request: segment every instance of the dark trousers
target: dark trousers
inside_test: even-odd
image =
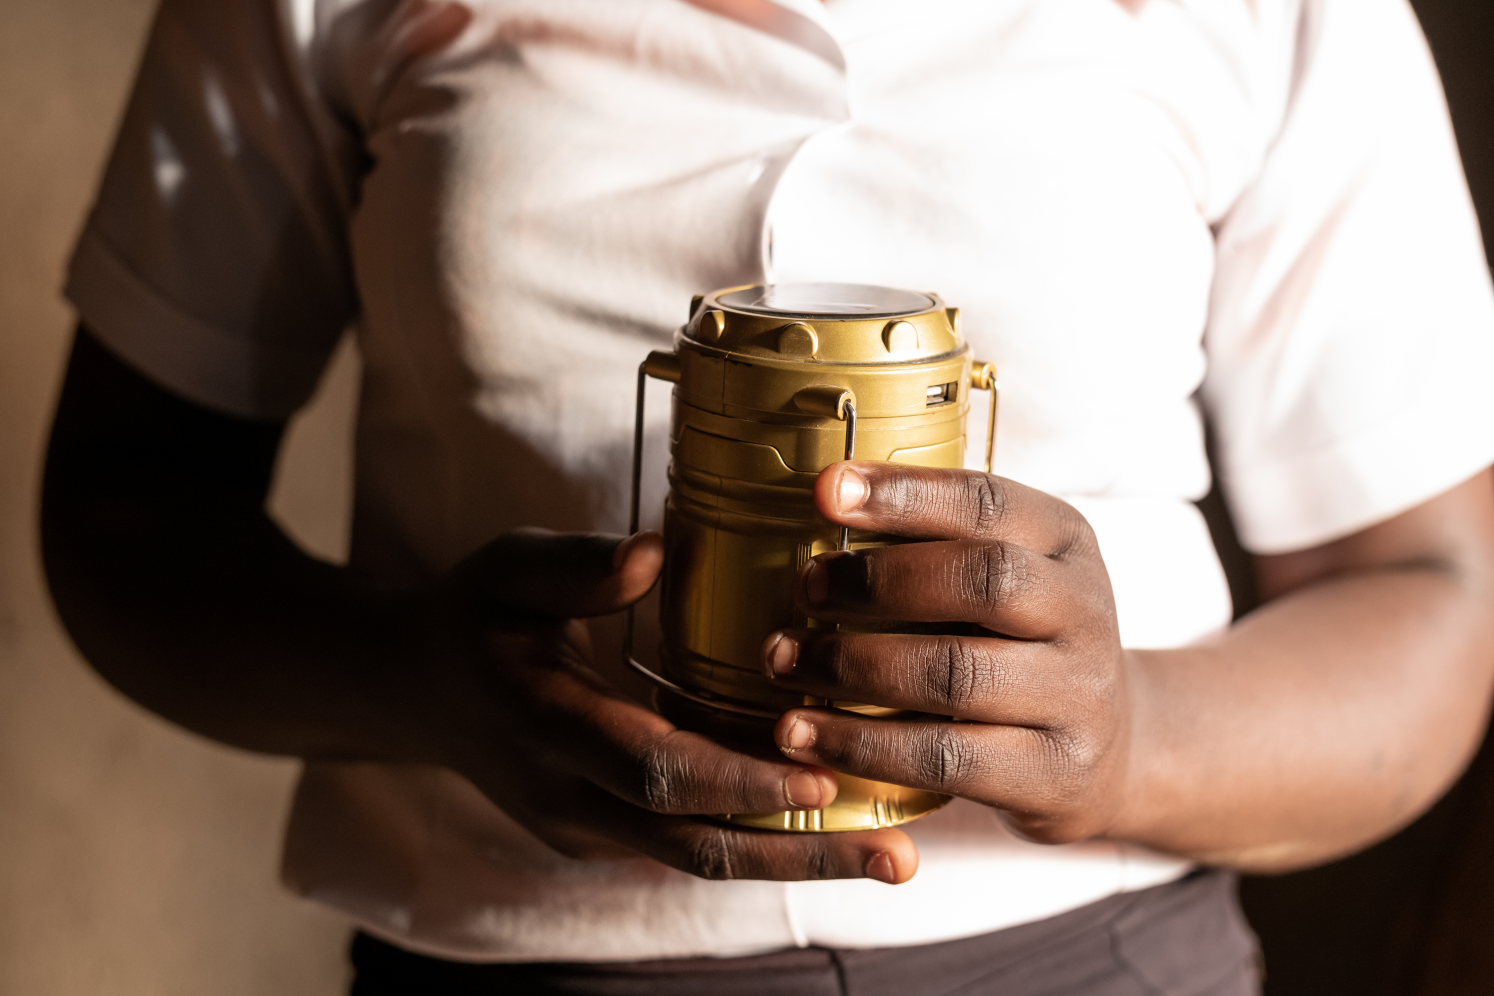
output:
[[[988,996],[1260,996],[1257,946],[1237,906],[1235,876],[1209,869],[1160,887],[1112,897],[1049,919],[967,939],[911,947],[872,949],[793,949],[751,957],[687,959],[644,962],[472,964],[445,961],[413,954],[362,933],[354,938],[351,954],[356,974],[351,996],[488,996],[492,994],[567,994],[571,996]]]

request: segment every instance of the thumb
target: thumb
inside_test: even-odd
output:
[[[663,564],[663,543],[658,533],[645,531],[626,538],[613,535],[572,533],[568,534],[527,530],[502,535],[461,562],[448,577],[469,607],[480,614],[519,613],[556,618],[581,618],[614,613],[643,597],[653,585]]]

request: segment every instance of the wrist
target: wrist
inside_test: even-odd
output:
[[[1166,651],[1122,650],[1120,666],[1126,693],[1124,706],[1122,747],[1124,755],[1117,772],[1117,806],[1110,824],[1104,834],[1106,838],[1145,844],[1156,842],[1158,827],[1169,822],[1167,796],[1176,794],[1178,773],[1170,761],[1155,692],[1155,656]]]

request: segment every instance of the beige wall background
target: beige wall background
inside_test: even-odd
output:
[[[286,894],[277,884],[278,841],[297,767],[292,761],[250,755],[207,742],[146,714],[104,684],[77,656],[52,613],[38,565],[34,520],[45,438],[74,320],[58,291],[71,242],[84,219],[143,42],[154,0],[0,0],[0,996],[196,996],[330,996],[345,989],[346,922]],[[312,407],[296,423],[281,466],[273,508],[307,548],[338,558],[345,550],[349,500],[349,423],[356,382],[356,360],[344,349]]]

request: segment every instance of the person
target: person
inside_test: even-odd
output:
[[[1255,993],[1254,944],[1233,903],[1231,869],[1286,871],[1352,852],[1414,819],[1452,782],[1481,738],[1494,672],[1494,513],[1488,468],[1494,460],[1494,299],[1431,59],[1404,0],[565,0],[164,0],[67,289],[81,322],[53,428],[41,518],[45,561],[58,611],[87,659],[121,691],[163,716],[222,742],[306,759],[285,845],[286,882],[357,920],[354,992]],[[961,307],[966,339],[1001,367],[1004,394],[995,475],[848,462],[821,474],[815,500],[828,521],[924,541],[811,561],[797,583],[800,607],[817,619],[925,621],[918,634],[764,633],[764,672],[804,693],[912,709],[934,718],[891,721],[808,707],[784,714],[761,752],[677,730],[620,677],[616,613],[652,587],[663,557],[656,532],[623,537],[635,368],[673,332],[692,294],[734,284],[819,279],[930,289]],[[281,434],[350,321],[363,359],[352,552],[346,567],[308,557],[263,510]],[[946,792],[957,801],[908,827],[847,834],[759,834],[710,821],[707,814],[819,808],[835,795],[837,771]],[[1201,413],[1217,436],[1220,476],[1256,570],[1265,605],[1231,626],[1227,589],[1195,501],[1210,487]],[[665,423],[654,405],[645,480],[661,480]]]

